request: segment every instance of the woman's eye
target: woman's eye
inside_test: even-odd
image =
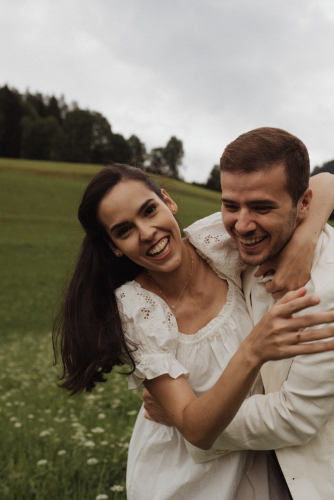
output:
[[[156,205],[151,205],[147,207],[145,211],[145,215],[151,215],[156,209]]]
[[[129,226],[126,226],[122,227],[122,228],[118,230],[117,235],[119,237],[125,236],[127,233],[128,231],[129,233],[130,228]]]

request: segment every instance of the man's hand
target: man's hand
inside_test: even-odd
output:
[[[145,418],[167,426],[173,426],[173,422],[171,420],[160,405],[152,396],[147,389],[144,388],[143,392],[143,396],[145,412],[144,414]]]
[[[254,275],[256,277],[260,277],[269,272],[273,272],[274,274],[271,280],[267,281],[265,285],[267,292],[272,294],[273,299],[277,300],[282,298],[287,292],[299,289],[304,286],[310,278],[311,261],[312,259],[311,252],[308,260],[301,258],[300,254],[296,255],[294,259],[291,258],[291,249],[286,250],[286,246],[278,255],[261,265],[258,270]]]

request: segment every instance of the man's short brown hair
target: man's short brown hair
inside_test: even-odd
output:
[[[220,161],[220,167],[222,172],[229,172],[238,174],[270,169],[278,165],[283,163],[285,167],[287,181],[286,188],[294,203],[296,205],[299,199],[309,186],[310,168],[309,156],[306,146],[296,137],[281,129],[267,127],[263,127],[251,131],[241,135],[226,147]]]

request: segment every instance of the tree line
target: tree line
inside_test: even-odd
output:
[[[33,94],[27,91],[24,95],[6,85],[0,89],[0,157],[85,163],[106,164],[116,162],[137,165],[149,171],[156,172],[176,178],[180,178],[180,170],[184,153],[182,141],[173,135],[164,147],[153,148],[148,154],[145,145],[136,135],[132,135],[127,140],[122,134],[114,133],[109,122],[101,113],[93,111],[80,109],[77,103],[67,104],[63,96],[58,99],[54,96],[48,96],[37,93]]]

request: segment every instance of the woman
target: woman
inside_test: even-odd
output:
[[[200,447],[208,449],[233,418],[241,404],[250,391],[262,364],[269,359],[279,359],[323,350],[323,343],[301,344],[305,342],[334,336],[334,328],[299,332],[300,328],[334,321],[333,313],[318,313],[316,320],[307,315],[292,319],[291,314],[319,302],[316,296],[305,297],[305,288],[288,294],[252,329],[240,288],[228,276],[216,274],[187,240],[183,240],[174,217],[177,208],[173,200],[144,173],[132,167],[116,165],[102,170],[89,184],[79,209],[79,219],[86,232],[81,252],[55,332],[61,333],[61,348],[66,380],[61,384],[74,394],[85,389],[91,390],[114,365],[126,359],[134,366],[129,381],[130,389],[147,387],[168,413],[175,427],[164,427],[144,419],[142,410],[139,414],[129,452],[128,479],[128,498],[138,500],[142,498],[163,499],[202,498],[204,494],[213,499],[224,498],[236,498],[243,470],[259,456],[248,452],[233,453],[221,459],[196,466],[187,453],[183,438]],[[325,349],[334,349],[334,341],[328,341]],[[265,457],[259,455],[265,465]]]

